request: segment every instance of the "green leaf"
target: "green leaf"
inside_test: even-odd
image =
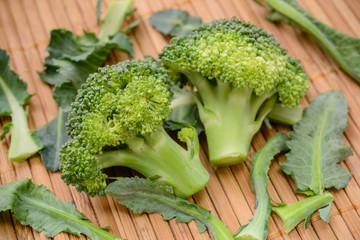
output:
[[[360,63],[360,39],[349,36],[339,32],[325,24],[315,18],[298,4],[296,0],[265,0],[273,10],[271,14],[267,16],[268,19],[274,21],[283,21],[286,23],[304,30],[314,36],[320,45],[334,60],[339,66],[359,83],[360,83],[360,68],[358,67]]]
[[[166,120],[166,126],[172,130],[176,130],[182,128],[182,126],[177,127],[173,124],[174,122],[179,123],[185,123],[189,124],[193,126],[197,129],[199,135],[204,129],[199,117],[197,106],[194,99],[194,93],[191,91],[184,88],[181,88],[177,85],[173,85],[171,89],[173,93],[171,100],[171,104],[172,112],[168,116]]]
[[[44,231],[45,235],[49,237],[54,237],[61,232],[66,232],[74,234],[78,236],[82,233],[95,240],[121,240],[121,239],[91,224],[87,218],[76,209],[75,205],[71,202],[62,202],[53,195],[45,186],[32,183],[30,179],[22,178],[19,181],[0,186],[0,211],[10,210],[14,213],[14,217],[24,225],[29,225],[39,232]]]
[[[64,112],[68,112],[71,108],[71,105],[75,100],[77,93],[77,88],[74,87],[72,83],[66,82],[62,84],[55,87],[52,95],[57,104]]]
[[[27,93],[26,88],[27,86],[25,82],[21,81],[17,74],[10,70],[9,65],[10,60],[5,50],[0,49],[0,116],[11,116],[12,121],[11,125],[4,125],[3,134],[1,134],[1,140],[4,136],[3,135],[10,131],[10,126],[12,131],[11,142],[8,152],[9,158],[12,161],[21,161],[25,160],[36,153],[43,147],[37,138],[33,136],[33,132],[29,129],[27,121],[27,114],[24,110],[23,105],[30,99],[31,95]]]
[[[6,134],[10,132],[10,131],[13,126],[14,125],[10,122],[11,123],[8,123],[4,125],[3,126],[3,131],[1,135],[0,136],[0,140],[3,140],[5,138]]]
[[[328,223],[330,222],[330,218],[331,204],[328,204],[326,207],[319,209],[320,216],[322,220]]]
[[[113,36],[109,36],[108,41],[101,43],[97,37],[92,33],[84,32],[84,35],[75,37],[71,32],[64,29],[52,30],[50,43],[47,49],[49,52],[50,56],[46,58],[44,65],[46,66],[45,73],[40,74],[44,81],[50,84],[57,86],[69,81],[78,90],[90,74],[96,72],[98,68],[102,65],[111,49],[115,49],[126,53],[132,56],[133,55],[132,42],[127,36],[122,33],[117,33]]]
[[[67,135],[66,130],[65,124],[67,120],[67,113],[62,111],[60,108],[58,113],[54,119],[46,125],[41,127],[37,131],[36,136],[43,142],[44,148],[40,152],[41,158],[44,164],[49,170],[54,172],[58,171],[61,163],[59,159],[59,153],[63,145],[69,140],[69,136]]]
[[[334,187],[338,189],[345,187],[351,177],[351,173],[336,164],[352,154],[350,147],[346,147],[342,138],[343,134],[347,125],[347,103],[343,95],[340,91],[329,91],[318,96],[304,112],[304,117],[294,127],[294,131],[290,133],[291,139],[287,144],[291,151],[287,155],[287,160],[279,165],[286,174],[291,174],[295,181],[297,186],[302,192],[311,191],[316,194],[321,194],[325,188],[329,188]]]
[[[151,15],[149,21],[157,30],[165,35],[177,36],[186,35],[194,29],[202,24],[202,19],[199,17],[194,17],[189,15],[186,11],[179,9],[167,9],[169,10],[159,11]]]
[[[275,155],[282,151],[288,150],[285,143],[289,139],[285,134],[281,133],[277,133],[266,143],[262,149],[255,154],[252,161],[250,173],[251,179],[251,183],[252,187],[256,192],[256,202],[255,206],[256,210],[254,215],[249,223],[239,229],[234,235],[234,239],[245,240],[249,239],[258,240],[265,240],[267,236],[268,224],[269,219],[271,212],[271,206],[269,194],[266,185],[269,178],[268,173],[271,161]]]
[[[196,219],[200,232],[205,231],[206,227],[210,229],[217,240],[229,240],[234,239],[224,224],[207,210],[193,203],[177,197],[174,194],[172,187],[160,182],[154,182],[148,179],[135,177],[133,178],[127,178],[112,183],[107,186],[106,191],[107,194],[117,198],[120,203],[133,210],[134,213],[139,214],[144,212],[149,213],[159,213],[167,220],[174,218],[179,222],[189,222]]]

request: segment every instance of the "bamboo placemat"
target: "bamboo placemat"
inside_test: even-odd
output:
[[[150,26],[148,19],[153,12],[169,8],[181,8],[196,16],[201,16],[205,22],[220,18],[229,18],[233,16],[252,22],[273,34],[290,55],[300,59],[311,80],[311,87],[302,103],[306,107],[319,93],[330,90],[341,90],[349,103],[349,112],[348,125],[344,137],[346,144],[352,147],[355,154],[340,164],[354,174],[345,190],[331,191],[335,197],[329,224],[324,223],[316,213],[312,218],[309,228],[305,230],[302,223],[289,234],[284,234],[284,227],[279,217],[272,213],[269,224],[268,239],[360,239],[360,87],[336,66],[332,60],[317,46],[313,38],[285,25],[271,23],[264,18],[267,10],[259,6],[252,0],[135,0],[134,6],[138,9],[132,18],[141,17],[141,24],[129,34],[134,43],[136,58],[141,58],[145,55],[155,56],[168,41]],[[99,27],[96,22],[96,0],[0,0],[0,47],[7,50],[11,58],[11,66],[28,84],[28,92],[37,94],[29,101],[30,108],[29,123],[31,130],[39,127],[51,120],[57,114],[57,107],[51,96],[52,89],[40,79],[36,72],[42,70],[42,63],[47,55],[45,48],[48,43],[51,29],[66,28],[79,35],[84,30],[99,32]],[[31,177],[35,183],[46,185],[61,201],[74,201],[78,209],[83,213],[96,225],[111,227],[110,232],[120,237],[130,240],[163,240],[212,239],[208,232],[199,235],[195,221],[188,224],[178,223],[173,220],[163,221],[161,216],[157,214],[135,215],[111,197],[102,197],[90,198],[85,194],[76,192],[75,188],[66,186],[60,178],[60,173],[51,173],[46,169],[38,155],[25,162],[13,163],[7,158],[8,138],[0,143],[0,183],[5,184],[24,177]],[[189,199],[210,210],[222,220],[233,234],[242,225],[247,223],[254,213],[255,193],[251,190],[249,171],[251,164],[249,160],[236,166],[220,168],[211,168],[207,159],[207,148],[204,136],[201,136],[201,157],[211,176],[211,180],[205,189]],[[301,0],[300,4],[322,21],[349,35],[360,37],[360,0]],[[268,186],[271,198],[278,202],[294,203],[303,197],[294,194],[296,187],[292,179],[281,172],[277,161],[285,160],[281,158],[272,163],[269,173],[270,179]],[[9,212],[1,212],[0,217],[0,240],[30,239],[49,239],[42,233],[38,233],[14,220]],[[249,158],[264,145],[265,141],[278,131],[288,132],[290,128],[275,124],[271,130],[265,127],[254,137]],[[128,58],[125,54],[111,53],[106,64],[113,64]],[[79,239],[72,235],[60,234],[54,239]],[[0,118],[0,125],[6,124],[10,118]],[[103,9],[104,13],[110,0],[106,0]],[[128,170],[116,170],[128,174]],[[83,235],[80,239],[87,239]]]

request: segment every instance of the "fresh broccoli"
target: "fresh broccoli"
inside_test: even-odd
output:
[[[148,177],[162,181],[173,186],[177,196],[185,198],[197,192],[205,186],[209,179],[209,174],[200,162],[199,155],[199,144],[196,129],[190,125],[184,124],[178,135],[179,140],[186,143],[187,151],[169,136],[163,127],[164,121],[171,111],[170,106],[171,102],[170,79],[165,69],[151,59],[144,60],[127,61],[111,66],[100,68],[98,73],[90,75],[79,91],[75,101],[72,105],[67,124],[67,130],[71,139],[62,149],[60,154],[62,177],[65,182],[76,186],[79,191],[85,191],[91,196],[104,194],[107,175],[100,170],[114,166],[125,166],[133,169]]]
[[[221,19],[201,26],[185,36],[173,38],[170,45],[165,47],[159,55],[164,66],[178,73],[179,76],[185,76],[190,85],[197,88],[196,96],[200,118],[204,126],[208,144],[210,161],[213,166],[223,166],[235,164],[247,158],[249,146],[253,136],[259,129],[264,119],[272,109],[276,101],[280,101],[286,107],[296,107],[309,86],[308,78],[301,65],[299,60],[286,56],[286,50],[282,49],[273,36],[252,24],[233,18],[231,20]]]

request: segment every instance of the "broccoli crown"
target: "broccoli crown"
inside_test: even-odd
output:
[[[170,45],[165,47],[159,56],[165,66],[178,71],[194,71],[199,73],[210,80],[215,79],[228,83],[236,87],[250,87],[257,96],[273,90],[278,92],[280,100],[287,106],[293,106],[297,105],[300,98],[304,96],[305,91],[309,88],[308,78],[298,59],[286,56],[286,52],[274,38],[273,35],[269,34],[264,30],[248,22],[241,21],[234,17],[230,20],[222,19],[213,21],[203,25],[192,31],[189,35],[173,38]]]
[[[85,191],[92,195],[97,194],[102,194],[105,187],[106,175],[100,171],[99,161],[95,155],[102,154],[104,147],[118,146],[125,143],[130,138],[134,136],[143,136],[152,132],[161,125],[170,112],[170,99],[171,95],[168,76],[165,70],[152,60],[127,61],[111,66],[100,68],[98,73],[92,74],[82,86],[70,111],[66,129],[71,139],[63,148],[60,153],[62,177],[66,183],[76,185],[79,191]]]

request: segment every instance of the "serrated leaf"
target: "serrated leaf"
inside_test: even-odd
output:
[[[318,96],[304,112],[304,117],[294,127],[294,131],[290,133],[291,139],[287,144],[291,151],[287,155],[287,160],[279,165],[286,174],[291,174],[294,179],[299,190],[303,192],[311,191],[316,194],[321,194],[325,188],[329,188],[334,187],[338,189],[345,187],[351,177],[351,173],[341,167],[338,163],[352,154],[351,148],[346,147],[342,138],[344,132],[347,125],[347,103],[343,95],[340,91],[329,91]]]
[[[44,144],[44,148],[40,152],[41,158],[44,164],[49,170],[54,172],[58,171],[61,163],[59,159],[59,153],[63,145],[69,140],[69,136],[67,135],[66,130],[65,124],[67,120],[67,114],[60,109],[55,118],[46,125],[38,129],[36,135]]]
[[[194,17],[189,15],[186,11],[179,9],[167,9],[169,10],[159,11],[153,14],[149,19],[150,22],[157,30],[165,35],[177,36],[186,35],[194,29],[202,24],[202,19],[199,17]]]
[[[271,14],[266,17],[270,20],[277,21],[282,21],[293,26],[310,33],[318,41],[320,46],[331,56],[338,65],[359,83],[360,83],[360,68],[358,67],[360,63],[360,39],[349,36],[338,31],[323,23],[315,18],[298,4],[296,0],[265,0],[273,10]]]
[[[33,132],[29,129],[27,121],[27,113],[22,106],[29,100],[32,95],[28,94],[26,90],[27,84],[20,80],[19,76],[9,68],[9,63],[10,59],[5,50],[0,49],[0,116],[11,116],[12,122],[12,129],[11,142],[8,153],[10,161],[21,161],[25,160],[39,151],[42,147],[42,145],[37,138],[33,136]],[[5,125],[1,139],[3,138],[3,134],[9,132],[10,128],[10,125]]]
[[[44,231],[45,235],[49,237],[54,237],[61,232],[66,232],[74,234],[78,236],[82,233],[95,240],[121,240],[121,239],[91,224],[87,218],[76,209],[75,205],[71,202],[62,202],[53,195],[45,186],[32,183],[30,179],[24,178],[14,182],[0,186],[0,211],[10,210],[14,213],[14,217],[24,225],[29,225],[39,232]]]
[[[181,222],[189,222],[196,219],[200,232],[205,231],[207,227],[210,229],[217,240],[229,240],[234,239],[225,226],[213,215],[207,210],[193,203],[177,197],[174,195],[173,188],[161,182],[157,182],[141,178],[135,177],[133,178],[127,178],[109,184],[106,189],[106,194],[110,195],[118,199],[120,203],[133,210],[133,212],[138,214],[146,212],[147,213],[153,213],[155,212],[161,214],[165,220],[175,218],[176,221]]]

